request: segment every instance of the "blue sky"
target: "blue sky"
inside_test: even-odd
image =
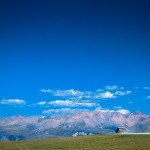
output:
[[[109,109],[113,110],[126,109],[131,112],[140,111],[150,115],[150,71],[149,67],[150,61],[150,16],[149,3],[147,0],[141,1],[129,0],[123,1],[117,0],[113,1],[109,0],[104,1],[88,0],[25,0],[6,0],[0,2],[0,117],[19,114],[27,116],[30,115],[50,115],[62,113],[66,111],[82,111],[100,109]],[[61,93],[70,93],[70,95],[64,95]]]

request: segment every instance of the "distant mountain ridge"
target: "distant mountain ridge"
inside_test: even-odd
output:
[[[138,112],[131,114],[125,114],[117,111],[101,110],[95,110],[97,111],[89,112],[79,112],[71,114],[67,114],[49,117],[44,117],[46,116],[41,117],[37,116],[25,117],[19,115],[11,117],[5,118],[0,118],[0,141],[15,140],[37,139],[41,138],[56,137],[77,136],[82,135],[97,134],[107,134],[114,133],[116,128],[119,126],[121,126],[125,128],[127,133],[128,132],[150,132],[150,115],[146,115],[139,112]]]

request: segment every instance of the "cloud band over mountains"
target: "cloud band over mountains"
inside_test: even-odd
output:
[[[113,85],[106,85],[108,86],[104,86],[104,88],[97,89],[93,91],[92,90],[88,90],[66,89],[55,89],[57,90],[49,89],[41,89],[39,94],[43,95],[43,97],[47,97],[44,100],[44,98],[35,102],[36,103],[32,103],[27,100],[21,99],[3,99],[0,101],[0,105],[8,105],[11,107],[15,107],[17,110],[17,107],[23,106],[24,108],[29,107],[35,108],[39,109],[41,114],[53,115],[58,114],[62,114],[68,112],[68,113],[82,111],[106,110],[123,111],[126,113],[130,110],[125,109],[128,108],[121,104],[122,98],[128,95],[134,94],[136,92],[133,90],[139,90],[139,88],[135,88],[131,90],[127,90],[127,89],[121,86]],[[134,106],[134,100],[130,99],[126,101],[126,105]],[[107,103],[107,100],[108,104],[112,102],[113,104],[109,107],[104,107],[102,102],[103,102]],[[148,92],[150,87],[146,86],[148,87],[142,87],[143,90]],[[150,99],[150,95],[146,95],[148,96],[145,96],[145,99]],[[126,112],[123,110],[127,110]],[[120,102],[118,103],[115,102]]]

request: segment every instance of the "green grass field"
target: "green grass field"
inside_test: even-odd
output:
[[[78,137],[62,138],[55,138],[40,140],[23,141],[11,142],[1,142],[0,145],[0,150],[150,150],[150,135],[125,135],[122,134],[118,135],[95,135]]]

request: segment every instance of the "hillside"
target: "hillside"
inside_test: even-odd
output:
[[[0,145],[0,149],[3,150],[150,150],[150,135],[94,135],[90,136],[65,138],[56,138],[40,140],[23,141],[7,142],[1,142]]]

